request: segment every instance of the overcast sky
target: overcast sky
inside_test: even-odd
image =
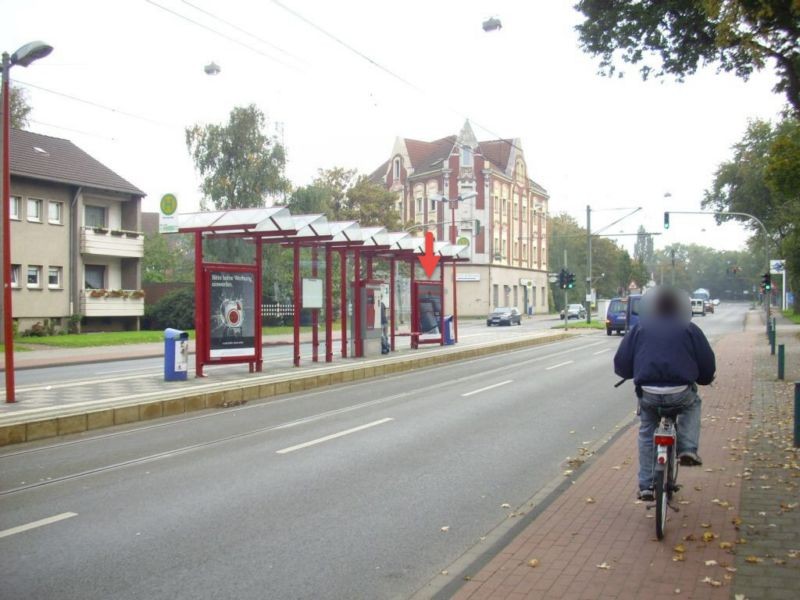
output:
[[[731,156],[730,146],[740,139],[750,118],[776,118],[785,101],[771,91],[775,78],[768,70],[745,82],[709,67],[682,83],[642,81],[633,70],[623,80],[598,77],[596,60],[580,52],[574,27],[580,20],[570,1],[458,0],[280,0],[312,23],[302,21],[274,0],[212,2],[208,0],[1,0],[0,36],[9,51],[38,38],[54,46],[53,54],[28,68],[13,68],[12,79],[29,84],[33,131],[68,138],[147,193],[143,210],[157,210],[158,199],[166,192],[176,193],[181,213],[199,209],[198,181],[185,146],[184,127],[193,123],[224,122],[233,106],[255,103],[267,114],[272,129],[280,122],[288,152],[288,175],[294,185],[308,184],[318,168],[341,166],[370,172],[389,157],[395,136],[429,140],[457,133],[468,117],[479,139],[521,137],[530,175],[551,193],[551,213],[567,211],[584,226],[586,204],[593,206],[593,230],[626,213],[601,209],[643,206],[643,210],[608,231],[634,232],[641,223],[650,231],[662,232],[663,210],[696,210],[718,164]],[[674,242],[699,243],[725,249],[740,249],[747,236],[737,224],[716,227],[710,217],[673,215],[671,230],[655,239],[657,247]],[[395,74],[386,73],[314,28],[315,24]],[[480,23],[492,15],[502,19],[503,30],[484,33]],[[222,70],[216,77],[206,75],[202,67],[213,60]],[[619,238],[629,248],[633,238]],[[256,35],[256,39],[222,21]],[[228,40],[201,26],[220,31]],[[190,23],[163,8],[195,21]]]

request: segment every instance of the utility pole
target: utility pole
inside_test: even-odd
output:
[[[671,264],[672,268],[671,273],[671,285],[674,289],[675,283],[675,252],[674,248],[672,249],[671,250]]]
[[[564,309],[563,307],[565,326],[565,331],[569,330],[568,329],[568,319],[569,321],[567,310],[568,290],[565,284],[564,291]],[[563,268],[566,273],[567,270],[567,250],[565,247],[564,252]]]
[[[591,324],[591,304],[592,282],[592,246],[591,223],[591,206],[587,205],[586,209],[587,221],[587,274],[586,281],[587,285],[586,296],[586,320],[587,324]]]

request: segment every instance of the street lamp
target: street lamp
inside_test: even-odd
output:
[[[440,194],[432,194],[428,196],[429,199],[440,202],[448,201],[450,205],[451,211],[450,243],[454,245],[456,244],[457,229],[455,217],[455,213],[456,207],[460,201],[468,200],[477,197],[477,192],[471,191],[460,195],[454,199],[450,199]]]
[[[35,61],[50,54],[54,48],[40,41],[34,41],[21,47],[11,55],[4,51],[2,56],[2,199],[3,265],[2,263],[3,288],[5,363],[6,403],[15,403],[13,343],[11,277],[10,208],[10,94],[9,72],[12,66],[18,65],[26,67]]]

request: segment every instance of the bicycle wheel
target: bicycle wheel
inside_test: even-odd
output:
[[[656,534],[658,540],[662,540],[664,536],[668,498],[667,497],[668,491],[665,479],[666,474],[665,469],[657,469],[655,473],[654,482],[654,489],[656,505],[655,507],[656,511],[655,517],[656,525]]]

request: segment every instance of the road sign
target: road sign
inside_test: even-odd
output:
[[[176,233],[178,230],[178,222],[177,213],[178,201],[174,194],[168,193],[163,195],[160,201],[159,228],[159,233]]]
[[[785,260],[781,259],[770,260],[770,272],[773,274],[783,274],[785,270]]]

